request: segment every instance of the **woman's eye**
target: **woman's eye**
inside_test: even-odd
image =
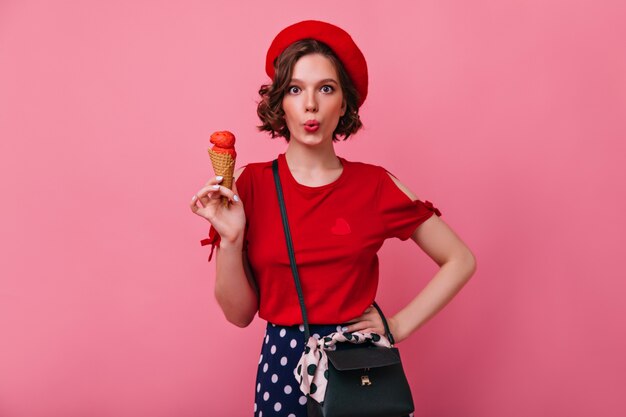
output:
[[[288,88],[288,92],[292,94],[296,94],[299,90],[299,87],[295,86],[292,86]]]
[[[333,87],[329,86],[330,85],[326,85],[322,87],[322,91],[325,93],[332,93],[330,92],[334,91]]]

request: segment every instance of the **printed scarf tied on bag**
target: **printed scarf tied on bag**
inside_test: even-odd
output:
[[[356,331],[354,332],[334,332],[317,340],[313,335],[308,340],[301,358],[294,372],[294,375],[299,383],[301,391],[306,395],[308,394],[319,403],[323,402],[328,380],[327,378],[328,360],[325,350],[334,351],[338,342],[347,342],[359,344],[369,342],[377,346],[386,347],[391,347],[389,340],[384,336],[377,333],[371,332],[364,333]]]

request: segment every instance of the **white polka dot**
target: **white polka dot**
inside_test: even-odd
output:
[[[274,384],[275,383],[278,381],[278,376],[275,374],[273,374],[271,378],[271,380]]]
[[[262,362],[263,356],[261,353],[259,360],[259,364]]]
[[[320,335],[316,333],[312,335],[314,336],[313,337],[317,339],[321,338],[320,337]]]
[[[269,398],[269,392],[265,392],[263,396],[263,398],[266,402]]]
[[[277,402],[276,404],[275,402],[274,408],[276,412],[280,411],[282,407],[281,403]]]
[[[299,403],[302,405],[305,405],[307,402],[307,398],[305,396],[301,396],[299,399]]]
[[[342,327],[343,326],[339,325],[336,327],[336,331],[338,332],[342,332]]]
[[[261,385],[259,382],[257,385],[257,392],[260,392]]]
[[[295,414],[291,413],[287,416],[290,417],[296,417]]]
[[[262,417],[263,414],[262,411],[259,411],[259,417]]]
[[[302,333],[304,330],[304,325],[302,324],[300,326],[299,324],[299,329]]]
[[[285,329],[281,329],[280,333],[280,337],[284,337],[286,335],[286,331]]]
[[[283,356],[280,361],[280,364],[283,366],[285,366],[287,363],[288,362],[287,357]]]
[[[270,350],[271,354],[275,354],[276,350],[276,346],[274,345],[273,344]]]
[[[268,364],[266,362],[263,367],[263,372],[267,372],[268,368]]]
[[[292,391],[292,387],[290,385],[286,385],[284,389],[285,394],[290,394]]]
[[[290,343],[290,347],[293,348],[295,348],[297,344],[297,341],[294,339],[292,339]]]
[[[265,344],[267,344],[269,340],[269,335],[266,335],[265,342]]]
[[[254,406],[254,412],[258,411],[257,410],[257,405],[255,401]]]
[[[272,323],[272,327],[276,327],[276,324]]]

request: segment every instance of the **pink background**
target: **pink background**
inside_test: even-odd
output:
[[[255,132],[257,89],[265,81],[264,54],[274,35],[286,25],[308,18],[327,20],[349,30],[370,63],[370,94],[361,112],[366,129],[335,149],[345,158],[384,165],[421,198],[431,200],[478,257],[478,272],[449,306],[400,345],[419,417],[626,416],[626,282],[624,273],[626,146],[626,56],[624,49],[626,9],[622,1],[404,1],[385,7],[382,1],[252,2],[160,1],[47,1],[1,0],[0,5],[1,270],[0,285],[0,417],[248,416],[252,414],[254,381],[264,322],[258,319],[244,330],[227,324],[213,296],[214,268],[201,244],[209,224],[189,211],[190,198],[212,174],[206,149],[211,131],[229,129],[238,135],[239,164],[271,159],[286,148],[283,142]],[[382,247],[380,302],[390,315],[406,304],[431,278],[437,267],[415,244],[394,240]]]

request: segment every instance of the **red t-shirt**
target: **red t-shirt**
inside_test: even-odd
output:
[[[278,156],[279,171],[297,264],[310,324],[342,323],[359,316],[374,300],[377,290],[379,270],[377,253],[385,239],[394,237],[404,240],[408,239],[418,226],[434,214],[442,215],[430,202],[412,201],[393,181],[384,168],[370,164],[349,161],[339,156],[343,169],[340,177],[333,182],[319,187],[311,187],[298,183],[289,171],[284,153]],[[247,217],[244,245],[260,293],[259,317],[276,324],[289,325],[302,323],[301,313],[289,259],[273,177],[272,161],[248,164],[235,183]],[[202,240],[202,244],[219,245],[219,236],[211,226],[209,239]]]

